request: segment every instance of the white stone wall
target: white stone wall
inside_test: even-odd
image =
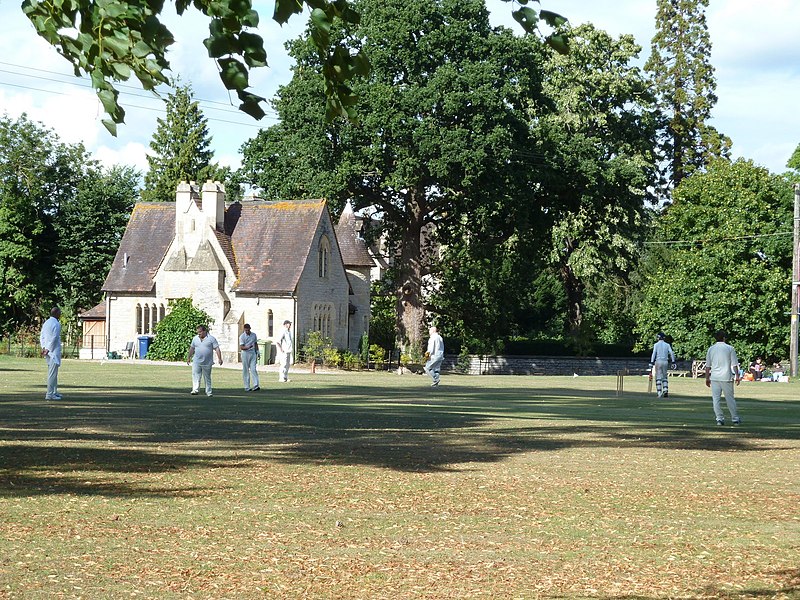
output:
[[[134,342],[134,351],[138,351],[136,311],[137,304],[159,304],[163,301],[153,296],[137,296],[112,294],[107,304],[107,319],[106,324],[109,337],[109,351],[123,352],[128,342]]]
[[[361,336],[369,331],[370,305],[370,267],[362,267],[360,268],[349,268],[347,271],[348,277],[353,293],[349,300],[355,305],[357,309],[356,313],[350,316],[349,347],[350,351],[357,351]]]
[[[304,342],[306,334],[313,329],[314,315],[314,304],[329,303],[333,305],[332,331],[330,337],[335,348],[348,348],[348,323],[349,287],[346,272],[337,246],[332,224],[325,211],[313,241],[306,264],[297,287],[298,307],[297,322],[294,327],[297,347]],[[319,278],[318,257],[320,240],[323,233],[327,238],[332,250],[329,255],[328,276]]]
[[[272,341],[273,348],[283,331],[283,321],[288,320],[294,322],[294,307],[295,303],[292,298],[282,298],[248,295],[242,296],[234,295],[232,312],[236,311],[238,315],[235,345],[238,351],[238,337],[243,330],[243,324],[250,323],[253,332],[257,335],[259,340]],[[270,309],[273,314],[273,335],[269,336],[268,322]]]

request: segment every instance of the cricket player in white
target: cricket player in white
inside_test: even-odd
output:
[[[650,366],[652,371],[652,375],[656,383],[656,389],[658,397],[668,397],[668,372],[669,362],[675,366],[675,356],[672,348],[670,344],[665,341],[666,335],[660,332],[657,336],[657,341],[654,345],[650,361]]]
[[[189,349],[187,362],[192,363],[192,379],[193,385],[191,394],[196,396],[199,392],[199,388],[201,375],[205,381],[205,390],[208,397],[212,397],[212,387],[211,372],[213,364],[213,355],[215,351],[220,366],[223,362],[218,342],[214,337],[208,334],[208,327],[201,325],[197,327],[197,335],[193,338]]]
[[[244,331],[240,336],[239,341],[242,359],[243,381],[245,391],[256,391],[260,390],[258,373],[257,372],[257,361],[260,354],[257,343],[257,335],[251,331],[251,326],[248,324],[244,324]]]
[[[279,382],[289,382],[288,373],[292,358],[293,346],[293,342],[290,330],[291,328],[291,321],[287,320],[283,322],[285,328],[277,344],[279,352]]]
[[[62,396],[58,392],[58,372],[61,362],[62,354],[61,331],[60,319],[61,313],[59,307],[54,307],[51,311],[50,316],[43,325],[40,336],[40,343],[42,355],[45,359],[48,366],[47,391],[45,397],[46,400],[61,400]]]
[[[430,336],[427,348],[427,361],[424,367],[424,372],[432,377],[432,382],[431,387],[437,387],[440,382],[440,369],[443,361],[444,353],[444,343],[442,337],[439,335],[436,327],[432,326],[429,330]]]
[[[738,426],[741,422],[737,410],[734,394],[734,380],[738,387],[741,380],[739,364],[735,349],[726,343],[726,333],[718,330],[715,334],[716,343],[709,348],[706,358],[706,386],[711,388],[713,408],[717,425],[721,426],[725,424],[724,415],[720,405],[721,394],[724,394],[727,405],[733,424]]]

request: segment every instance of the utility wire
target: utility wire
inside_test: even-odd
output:
[[[0,61],[0,65],[8,66],[29,71],[35,71],[52,75],[66,79],[67,80],[54,79],[0,68],[0,72],[54,83],[71,85],[83,88],[93,89],[86,77],[82,76],[78,77],[49,70],[27,67],[4,61]],[[207,107],[210,110],[215,110],[223,112],[229,112],[233,114],[242,114],[230,103],[199,98],[194,98],[195,101],[205,104],[214,104],[225,108]],[[136,93],[126,93],[127,95],[137,97],[154,100],[161,99],[156,95]],[[143,89],[130,85],[115,83],[116,87],[132,90],[140,93]],[[271,112],[277,114],[275,110],[267,108],[264,112]],[[39,90],[35,88],[26,88],[38,91],[49,91],[47,90]]]
[[[793,235],[793,231],[785,231],[768,234],[760,234],[745,236],[741,236],[717,239],[676,240],[656,241],[647,241],[643,243],[646,245],[677,245],[684,244],[689,245],[700,244],[717,243],[729,241],[734,241],[763,238],[785,236]]]
[[[14,87],[28,90],[57,95],[64,95],[62,92],[58,91],[39,88],[6,82],[0,81],[0,86]],[[247,123],[205,116],[206,120],[216,122],[236,125],[258,129],[262,129],[262,126],[254,123]],[[166,107],[148,107],[125,103],[123,108],[134,108],[162,113],[166,112]],[[265,116],[264,118],[275,120],[280,120],[278,116]],[[222,111],[229,112],[236,115],[238,111]],[[222,109],[213,109],[217,111]]]

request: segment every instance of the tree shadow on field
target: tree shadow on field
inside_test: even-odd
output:
[[[747,414],[764,415],[741,428],[714,428],[708,398],[673,396],[668,403],[639,394],[615,399],[613,392],[550,387],[540,379],[515,380],[509,388],[487,388],[479,378],[460,378],[451,385],[432,390],[419,379],[385,379],[386,385],[376,385],[375,378],[350,379],[301,376],[287,386],[269,382],[259,394],[215,387],[215,397],[189,396],[183,386],[147,385],[130,389],[101,384],[64,386],[65,401],[43,401],[40,393],[12,391],[0,400],[0,486],[8,493],[33,493],[54,487],[78,493],[140,493],[132,486],[114,491],[114,483],[71,484],[62,476],[61,488],[53,473],[81,471],[115,474],[150,472],[163,473],[200,466],[236,466],[245,460],[306,464],[367,465],[402,471],[427,472],[470,469],[469,463],[494,463],[518,453],[549,452],[572,447],[688,449],[714,451],[763,451],[765,439],[796,449],[800,434],[798,402],[748,402]],[[195,490],[162,489],[159,494],[191,493]]]
[[[776,576],[782,581],[782,585],[776,589],[764,587],[759,587],[744,589],[735,589],[725,588],[715,585],[707,585],[695,591],[695,597],[702,598],[713,598],[727,600],[740,600],[770,598],[780,599],[793,598],[800,598],[800,568],[770,572],[765,575]],[[604,600],[657,600],[664,596],[650,596],[634,594],[635,595],[616,595],[598,596]],[[551,596],[551,598],[567,598],[567,596]]]

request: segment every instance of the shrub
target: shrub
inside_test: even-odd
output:
[[[338,349],[331,347],[324,347],[323,350],[323,364],[327,366],[336,368],[340,366],[342,362],[342,357]]]
[[[206,312],[194,306],[190,298],[181,298],[169,301],[170,311],[156,326],[156,335],[147,352],[147,358],[151,360],[174,361],[181,361],[186,359],[188,349],[192,339],[196,333],[197,325],[209,325],[213,320]]]
[[[309,331],[306,336],[306,340],[303,346],[303,352],[306,361],[310,363],[319,360],[323,360],[324,356],[324,352],[326,348],[332,348],[332,343],[331,338],[324,337],[320,331]]]
[[[345,369],[348,370],[361,369],[361,361],[360,356],[349,351],[345,351],[342,355],[342,363]]]
[[[380,346],[376,344],[369,345],[369,361],[373,364],[374,368],[380,370],[384,367],[386,359],[386,351]]]

